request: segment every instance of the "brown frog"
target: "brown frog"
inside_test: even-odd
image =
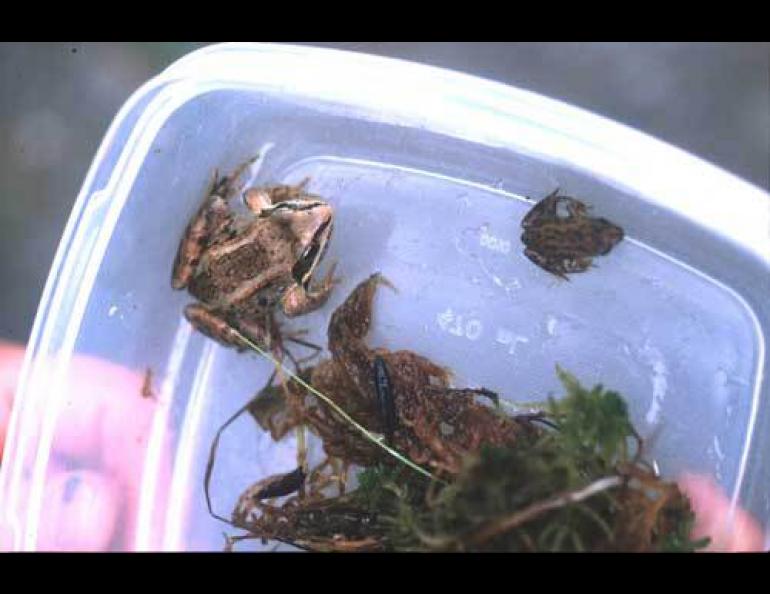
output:
[[[380,274],[374,274],[358,286],[332,316],[328,330],[328,345],[333,359],[321,362],[311,370],[311,384],[369,430],[385,435],[390,445],[414,461],[439,474],[453,474],[459,471],[464,457],[486,443],[498,445],[511,445],[524,434],[533,435],[536,428],[527,420],[507,416],[477,401],[479,396],[491,396],[486,390],[456,389],[449,387],[450,371],[417,354],[408,350],[394,351],[369,347],[365,341],[371,325],[373,300],[377,287],[388,282]],[[368,440],[314,396],[305,393],[294,382],[289,382],[290,405],[301,410],[299,417],[321,437],[327,455],[365,466],[384,460],[393,460],[380,447]]]
[[[558,189],[536,204],[523,219],[521,240],[525,246],[524,254],[534,263],[545,270],[565,280],[569,280],[565,274],[586,271],[592,264],[592,257],[608,254],[624,237],[623,229],[603,218],[590,217],[587,213],[589,207],[577,199],[560,195]],[[562,203],[566,209],[566,215],[561,215],[558,208]]]
[[[324,254],[332,233],[333,211],[329,204],[305,191],[308,179],[297,185],[277,185],[249,189],[242,195],[250,215],[236,215],[228,202],[241,188],[237,180],[254,160],[239,166],[232,175],[215,180],[206,199],[187,227],[180,244],[173,269],[172,284],[173,289],[186,289],[201,302],[185,307],[185,316],[195,328],[224,344],[242,350],[243,346],[233,328],[261,346],[274,349],[280,348],[280,335],[273,313],[278,307],[290,318],[317,309],[325,303],[333,287],[333,268],[318,287],[310,285],[313,274]]]

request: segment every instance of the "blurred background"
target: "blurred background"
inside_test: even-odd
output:
[[[307,43],[428,63],[507,83],[582,107],[638,129],[691,152],[763,188],[770,188],[770,43],[689,43],[335,42]],[[99,143],[119,108],[140,85],[181,56],[207,43],[0,43],[0,237],[2,301],[0,312],[0,338],[26,342],[53,256],[73,204]]]

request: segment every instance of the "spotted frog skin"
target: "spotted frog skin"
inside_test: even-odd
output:
[[[592,266],[592,259],[596,256],[607,255],[625,236],[622,228],[603,218],[591,217],[587,214],[589,207],[577,199],[560,195],[557,190],[536,204],[523,219],[521,240],[525,246],[524,254],[536,265],[564,280],[569,280],[566,274],[583,272]],[[566,210],[566,215],[559,214],[559,207],[562,203]]]

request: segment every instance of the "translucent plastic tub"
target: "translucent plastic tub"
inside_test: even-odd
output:
[[[323,345],[330,313],[359,281],[380,270],[400,289],[378,294],[371,344],[414,350],[456,370],[458,384],[483,385],[514,399],[529,400],[561,391],[553,368],[557,362],[587,384],[600,382],[626,395],[639,430],[652,438],[652,455],[665,476],[688,470],[714,476],[735,503],[770,527],[770,389],[765,344],[770,332],[770,198],[765,192],[679,150],[617,124],[553,100],[485,80],[405,62],[308,47],[230,44],[208,47],[182,59],[136,92],[117,115],[92,164],[59,248],[39,307],[19,387],[0,480],[0,511],[14,549],[57,548],[40,535],[57,529],[46,504],[56,468],[117,474],[117,454],[133,464],[108,548],[138,550],[221,549],[226,527],[206,514],[202,484],[208,449],[216,429],[263,385],[272,367],[257,356],[223,348],[191,329],[181,314],[190,297],[169,287],[172,262],[184,227],[206,192],[214,170],[227,171],[258,151],[262,156],[252,170],[252,183],[296,182],[310,175],[312,191],[327,198],[336,210],[335,233],[324,266],[336,260],[342,281],[325,307],[288,325],[309,331],[308,339]],[[532,264],[522,253],[520,220],[532,203],[557,187],[592,204],[596,212],[623,226],[628,238],[590,272],[561,283]],[[224,436],[213,482],[214,506],[228,515],[239,493],[257,478],[294,468],[294,441],[275,444],[246,417]],[[73,424],[72,410],[89,405],[94,411]],[[152,393],[141,391],[145,369],[152,368]],[[96,426],[102,433],[98,444],[85,438]]]

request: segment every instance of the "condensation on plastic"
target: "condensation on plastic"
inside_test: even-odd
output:
[[[54,261],[34,325],[14,407],[0,479],[0,510],[16,550],[35,550],[45,513],[43,497],[74,360],[88,354],[136,371],[152,366],[159,380],[159,398],[146,443],[136,516],[120,520],[136,527],[134,540],[121,548],[179,550],[221,548],[224,526],[206,515],[201,484],[207,449],[217,427],[261,386],[271,369],[266,361],[219,347],[191,330],[180,314],[190,297],[169,288],[171,262],[185,224],[199,204],[214,170],[226,171],[257,152],[262,155],[251,171],[251,183],[295,182],[310,175],[312,191],[327,197],[336,209],[335,233],[325,264],[337,259],[342,282],[328,306],[289,324],[323,345],[329,314],[356,283],[378,269],[400,289],[378,294],[372,344],[416,350],[456,370],[458,383],[489,386],[516,400],[558,392],[553,364],[559,363],[587,383],[600,382],[622,392],[664,475],[690,470],[712,474],[738,504],[770,526],[770,418],[766,342],[770,327],[770,198],[765,192],[682,151],[623,126],[559,102],[493,82],[417,64],[331,50],[283,45],[225,44],[194,51],[138,90],[116,116],[89,170]],[[590,272],[562,284],[532,265],[521,253],[519,223],[532,199],[557,188],[590,202],[596,212],[624,226],[628,238]],[[266,474],[292,468],[295,442],[276,444],[245,419],[225,436],[215,478],[214,504],[225,514],[245,486]],[[172,443],[170,483],[158,482],[165,444]]]

